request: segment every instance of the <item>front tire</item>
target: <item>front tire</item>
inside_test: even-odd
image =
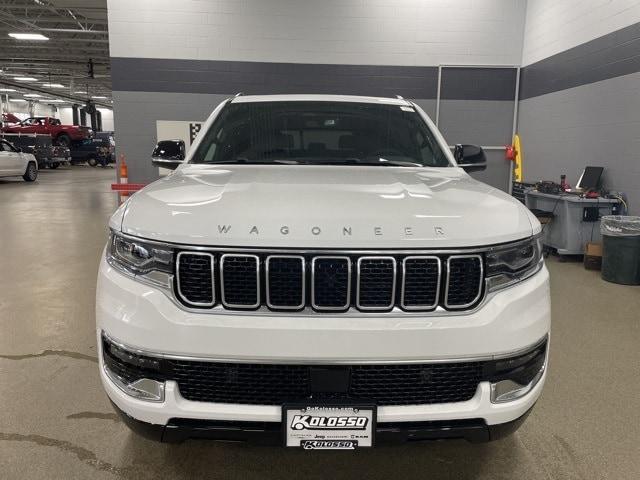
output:
[[[35,163],[31,162],[30,161],[23,177],[23,179],[27,182],[33,182],[37,179],[38,173],[37,167],[36,167]]]
[[[54,163],[49,164],[49,168],[52,169],[56,169],[61,165],[57,162],[52,162]]]
[[[62,134],[57,137],[56,142],[58,145],[68,147],[71,145],[71,138],[66,134]]]
[[[92,167],[96,167],[98,163],[96,159],[92,157],[87,160],[88,165]]]

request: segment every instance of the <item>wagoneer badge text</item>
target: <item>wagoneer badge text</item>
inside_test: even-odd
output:
[[[217,226],[219,234],[229,234],[232,229],[232,225],[226,224],[220,225],[219,223]],[[371,231],[374,236],[383,236],[384,234],[383,227],[379,226],[371,226]],[[318,236],[323,234],[322,228],[319,226],[314,226],[309,229],[311,235]],[[405,236],[409,237],[414,235],[413,227],[407,226],[400,229]],[[343,226],[341,231],[343,236],[351,236],[353,233],[353,227],[349,226]],[[255,225],[248,227],[248,234],[253,235],[260,235],[260,228]],[[444,236],[445,234],[443,227],[439,226],[435,226],[433,229],[435,236]],[[279,228],[280,235],[288,235],[291,231],[289,226],[284,225]]]

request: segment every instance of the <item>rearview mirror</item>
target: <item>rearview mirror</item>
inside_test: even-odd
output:
[[[459,167],[463,168],[467,172],[481,171],[486,169],[487,166],[485,153],[481,147],[474,145],[465,145],[457,144],[454,148],[454,157]]]
[[[180,140],[162,140],[157,143],[152,153],[152,161],[153,165],[174,170],[185,160],[185,154],[186,150],[184,141]]]

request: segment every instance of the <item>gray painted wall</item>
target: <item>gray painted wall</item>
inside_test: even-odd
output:
[[[441,100],[439,122],[439,128],[450,145],[461,143],[491,146],[503,146],[511,143],[514,101],[462,100]],[[504,150],[486,150],[488,168],[484,171],[471,173],[473,177],[506,192],[510,181],[510,161],[505,159]],[[511,95],[514,96],[513,85]]]
[[[525,182],[547,179],[559,182],[560,174],[566,174],[570,184],[574,187],[585,166],[605,166],[604,182],[605,188],[625,192],[628,196],[631,213],[640,216],[640,73],[634,73],[522,100],[519,113],[519,127],[524,155],[524,172]]]
[[[157,170],[149,164],[148,157],[156,141],[156,120],[204,120],[219,102],[239,91],[249,94],[306,93],[354,94],[392,97],[398,94],[417,101],[431,117],[435,119],[438,71],[436,67],[275,63],[155,59],[112,58],[115,111],[115,122],[117,126],[118,154],[124,153],[129,162],[129,181],[145,183],[157,179]],[[504,145],[510,142],[513,104],[515,85],[515,68],[445,68],[442,77],[440,123],[449,143],[475,143],[481,145]],[[508,188],[508,164],[498,152],[491,152],[487,171],[476,174],[477,178],[503,190]]]
[[[521,78],[518,130],[521,136],[524,155],[524,178],[527,183],[543,179],[558,181],[561,174],[567,174],[570,184],[574,186],[585,166],[605,166],[603,185],[606,189],[623,192],[629,197],[630,213],[640,214],[640,23],[635,23],[543,59],[522,69]]]
[[[114,122],[116,126],[117,154],[125,153],[129,169],[129,181],[146,183],[158,179],[158,168],[151,165],[150,156],[157,139],[156,120],[163,120],[187,121],[192,120],[205,120],[216,106],[230,95],[208,94],[200,94],[113,91],[114,108]]]

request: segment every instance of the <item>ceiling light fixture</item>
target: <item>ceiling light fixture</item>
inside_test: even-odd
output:
[[[93,96],[90,98],[95,99],[107,99],[107,97],[105,96]]]
[[[43,83],[42,85],[43,87],[52,88],[65,88],[64,85],[57,83]]]
[[[37,81],[37,79],[32,77],[27,77],[17,76],[19,77],[14,77],[14,80],[18,81],[22,81],[27,82]]]
[[[28,100],[16,98],[10,98],[9,101],[12,102],[25,102]]]
[[[42,98],[42,95],[32,93],[30,94],[24,94],[23,96],[26,98]]]
[[[87,93],[88,92],[80,91],[75,91],[74,94],[79,94],[86,95]]]
[[[15,89],[7,88],[0,88],[0,92],[16,92],[16,90]]]
[[[65,100],[57,99],[50,99],[52,100],[47,100],[46,103],[71,103]]]
[[[19,40],[25,40],[44,41],[49,40],[49,38],[41,34],[35,33],[9,33],[8,35],[13,38]]]

